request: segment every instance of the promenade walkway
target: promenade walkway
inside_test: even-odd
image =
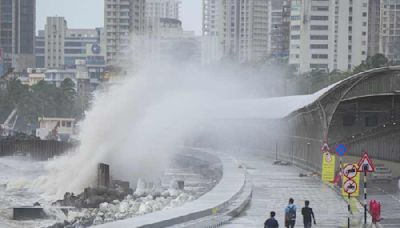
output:
[[[303,227],[302,217],[300,211],[304,204],[304,200],[310,200],[313,209],[316,215],[316,220],[319,227],[333,228],[338,227],[342,227],[347,224],[347,203],[330,188],[323,184],[316,177],[300,177],[299,174],[303,171],[291,166],[285,166],[273,165],[274,156],[267,157],[266,155],[256,155],[239,153],[234,156],[246,166],[253,182],[253,197],[247,210],[238,217],[225,226],[230,228],[243,227],[249,228],[254,227],[263,227],[263,223],[268,216],[270,211],[276,211],[277,215],[276,217],[281,227],[284,227],[284,209],[287,204],[290,197],[294,198],[296,206],[298,207],[296,227]]]

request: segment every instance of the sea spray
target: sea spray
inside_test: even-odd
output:
[[[82,192],[85,187],[94,185],[96,180],[96,165],[101,162],[110,164],[112,177],[134,182],[140,177],[151,178],[161,175],[168,163],[170,158],[177,150],[177,146],[182,145],[185,139],[196,133],[203,126],[208,123],[223,111],[218,108],[228,100],[240,95],[240,84],[221,76],[212,75],[192,66],[174,66],[158,64],[157,67],[152,66],[145,68],[133,76],[124,79],[110,88],[108,92],[97,96],[92,109],[86,115],[85,120],[81,123],[80,140],[80,145],[77,149],[55,160],[48,165],[48,174],[36,180],[36,186],[46,193],[47,197],[61,198],[65,192]]]

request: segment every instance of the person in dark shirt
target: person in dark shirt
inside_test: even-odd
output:
[[[278,228],[279,226],[279,225],[276,219],[275,218],[276,213],[273,211],[271,211],[270,214],[270,218],[266,220],[264,224],[264,228]]]
[[[312,208],[309,207],[310,202],[307,199],[305,202],[305,207],[302,208],[302,212],[304,225],[304,228],[311,228],[312,224],[312,220],[315,226],[316,223],[315,218]]]

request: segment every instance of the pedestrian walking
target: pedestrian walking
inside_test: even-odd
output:
[[[307,199],[305,202],[305,207],[302,208],[302,212],[304,225],[304,228],[311,228],[313,222],[315,226],[316,224],[316,222],[314,214],[312,208],[309,207],[310,202]]]
[[[279,226],[278,222],[275,218],[276,213],[273,211],[271,211],[270,214],[270,218],[266,220],[264,224],[264,228],[278,228]]]
[[[296,206],[294,204],[294,199],[292,198],[289,199],[289,203],[288,205],[285,209],[285,227],[288,228],[294,228],[296,220]]]

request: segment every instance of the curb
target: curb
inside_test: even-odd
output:
[[[210,226],[206,227],[217,227],[224,224],[232,218],[225,213],[235,211],[239,213],[244,209],[251,198],[252,186],[247,179],[246,169],[240,165],[235,159],[224,154],[218,153],[211,153],[206,150],[198,148],[187,148],[198,153],[202,153],[206,156],[211,156],[216,158],[222,163],[223,169],[223,177],[213,189],[198,199],[194,201],[185,204],[181,207],[156,212],[141,216],[100,225],[95,227],[103,228],[126,227],[150,227],[154,228],[163,227],[179,227],[180,224],[190,223],[197,220],[205,219]],[[238,203],[237,207],[232,210],[228,207],[233,205],[237,199],[241,199],[242,194],[247,192],[250,189],[249,195],[243,194],[246,196],[244,201]],[[237,189],[229,192],[230,188]],[[212,218],[211,224],[208,218]],[[231,172],[227,171],[232,168]]]
[[[225,212],[211,216],[206,217],[191,221],[190,222],[173,226],[171,228],[185,227],[198,228],[215,228],[223,226],[229,224],[229,222],[242,213],[246,208],[250,202],[252,198],[252,192],[253,187],[252,182],[247,179],[243,191],[240,195],[236,201],[234,199],[232,203],[233,207]]]

